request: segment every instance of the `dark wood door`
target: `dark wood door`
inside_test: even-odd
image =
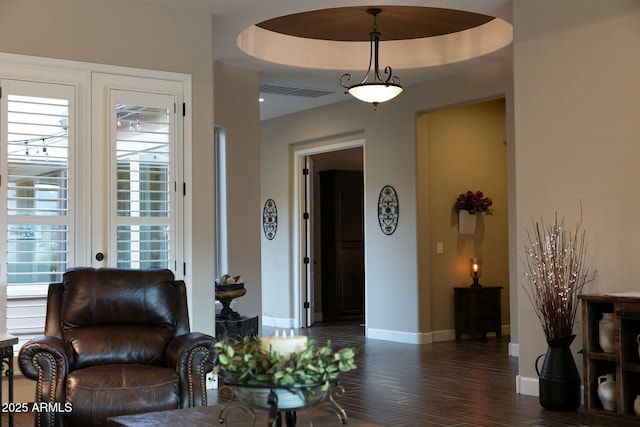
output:
[[[351,171],[333,170],[320,172],[321,232],[322,303],[323,321],[329,322],[346,321],[362,321],[364,317],[364,240],[363,217],[363,171]]]

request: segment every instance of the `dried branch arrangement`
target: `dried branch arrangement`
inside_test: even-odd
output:
[[[577,224],[573,234],[564,228],[564,218],[559,221],[556,213],[554,223],[546,224],[542,221],[533,221],[533,233],[527,232],[529,245],[525,247],[526,256],[523,262],[525,269],[524,275],[528,280],[528,284],[523,286],[542,325],[547,341],[572,335],[580,295],[585,285],[594,280],[596,271],[590,274],[584,263],[586,253],[585,232],[580,230],[582,220]]]

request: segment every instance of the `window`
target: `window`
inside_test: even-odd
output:
[[[219,127],[214,127],[214,162],[216,174],[214,187],[215,215],[214,223],[216,236],[215,243],[216,264],[215,266],[216,278],[228,272],[227,249],[227,226],[226,221],[227,217],[226,188],[226,141],[224,128]]]
[[[70,184],[72,180],[70,164],[74,138],[68,127],[72,121],[70,115],[74,110],[74,88],[70,86],[4,80],[2,86],[5,94],[2,99],[2,139],[0,172],[3,178],[1,197],[4,206],[0,212],[3,234],[7,237],[0,241],[2,252],[2,282],[7,284],[6,328],[8,332],[24,340],[42,332],[46,302],[46,289],[49,282],[58,281],[71,260],[72,212],[69,207]]]

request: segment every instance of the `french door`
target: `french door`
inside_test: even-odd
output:
[[[0,309],[6,320],[6,330],[24,341],[43,331],[47,283],[60,280],[64,271],[75,266],[134,268],[169,268],[180,278],[184,272],[182,223],[183,213],[182,120],[183,87],[181,82],[96,73],[91,73],[91,86],[5,79],[0,81],[2,92],[0,107],[0,226],[4,238],[0,238],[0,288],[6,302]]]
[[[97,74],[93,76],[94,111],[92,125],[93,155],[92,168],[92,239],[92,265],[125,268],[170,268],[179,277],[182,273],[181,245],[183,206],[183,184],[180,147],[182,100],[181,84],[175,82]]]

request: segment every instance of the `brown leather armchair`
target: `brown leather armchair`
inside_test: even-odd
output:
[[[63,273],[63,282],[49,284],[45,335],[34,338],[21,348],[18,359],[20,369],[25,376],[37,381],[35,402],[45,402],[52,412],[35,412],[35,426],[105,426],[108,417],[128,414],[207,405],[206,375],[212,368],[215,356],[214,337],[200,333],[190,333],[185,285],[168,270],[137,270],[76,268]]]

